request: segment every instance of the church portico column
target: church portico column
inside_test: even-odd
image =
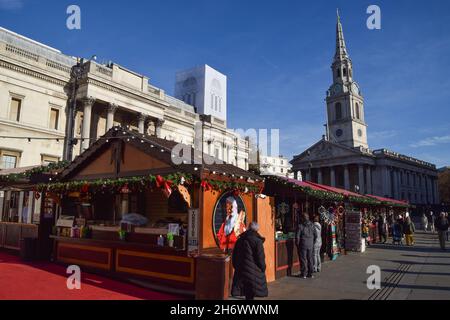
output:
[[[365,191],[364,174],[364,166],[361,164],[359,164],[358,167],[358,175],[359,187],[359,191],[361,194],[365,194],[366,190]]]
[[[350,190],[350,178],[349,169],[348,165],[345,165],[344,168],[344,187],[346,190]]]
[[[90,142],[90,132],[91,120],[92,108],[95,102],[95,99],[91,97],[83,99],[82,98],[83,109],[83,113],[82,134],[82,147],[81,152],[83,152],[87,149],[89,148]]]
[[[336,174],[335,169],[334,167],[330,167],[330,183],[332,187],[336,187]]]
[[[109,103],[107,109],[106,127],[106,131],[110,130],[114,125],[114,116],[116,111],[118,107],[118,105],[113,103]]]
[[[317,178],[318,176],[317,183],[319,184],[323,184],[323,179],[322,170],[323,169],[319,168],[317,170]]]
[[[372,186],[372,175],[371,168],[370,166],[366,168],[366,180],[367,184],[366,191],[367,194],[371,194],[373,193]]]

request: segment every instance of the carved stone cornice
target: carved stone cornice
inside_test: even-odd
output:
[[[2,60],[0,60],[0,67],[14,71],[19,73],[39,79],[50,83],[56,85],[64,87],[68,84],[68,81],[66,81],[59,79],[58,78],[49,76],[39,72],[34,71],[24,67],[19,66],[15,64]]]

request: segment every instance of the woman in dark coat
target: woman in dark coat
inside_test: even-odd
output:
[[[233,279],[232,292],[232,296],[245,296],[247,300],[252,300],[256,297],[268,297],[268,291],[265,273],[266,268],[265,261],[265,257],[263,245],[265,239],[258,234],[259,227],[256,222],[252,222],[250,225],[248,230],[240,236],[235,245],[232,256],[232,262],[235,270]]]

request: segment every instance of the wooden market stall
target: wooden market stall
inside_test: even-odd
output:
[[[315,216],[319,216],[322,227],[322,252],[323,260],[335,260],[339,254],[346,254],[346,251],[364,251],[364,241],[361,236],[362,221],[368,216],[375,217],[381,213],[385,214],[393,209],[404,210],[408,205],[404,202],[393,199],[364,195],[338,188],[319,184],[307,181],[302,181],[280,177],[266,177],[264,193],[274,198],[276,214],[276,225],[275,266],[277,278],[291,275],[300,271],[300,264],[297,249],[295,243],[295,232],[299,219],[300,214],[307,213],[312,221]]]
[[[233,242],[223,235],[225,220],[231,215],[237,218],[233,221],[244,226],[258,218],[270,221],[271,213],[270,198],[260,199],[256,196],[263,190],[264,182],[260,177],[232,165],[217,163],[217,159],[197,153],[191,147],[151,136],[147,136],[119,127],[114,127],[64,169],[58,176],[58,181],[37,186],[38,191],[60,198],[61,208],[54,230],[54,259],[59,263],[76,264],[93,271],[168,289],[177,290],[201,299],[227,299],[231,279],[230,256],[226,249],[232,249]],[[269,261],[268,277],[274,278],[273,262]],[[274,230],[269,228],[270,235],[274,238]],[[268,251],[268,261],[273,254]]]

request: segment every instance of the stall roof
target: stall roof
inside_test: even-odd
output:
[[[401,205],[409,206],[409,204],[408,202],[394,199],[383,197],[372,195],[365,195],[368,197],[373,198],[379,201],[384,202],[388,202]]]
[[[328,186],[311,182],[307,181],[309,182],[304,182],[310,185],[316,186],[325,190],[337,193],[349,197],[349,196],[356,197],[360,197],[364,198],[365,196],[360,194],[343,189],[335,187]]]
[[[113,141],[122,140],[124,143],[132,145],[141,151],[169,165],[172,172],[183,172],[192,174],[215,173],[218,175],[224,175],[247,178],[257,181],[262,181],[263,179],[257,175],[228,163],[223,163],[223,161],[206,154],[195,151],[193,147],[189,145],[138,133],[125,128],[116,126],[112,128],[103,136],[97,140],[84,152],[72,161],[60,174],[60,179],[66,179],[72,177],[74,173],[96,155],[106,148],[110,147]],[[186,159],[185,163],[182,163],[178,165],[173,162],[172,150],[176,147],[183,151],[179,153],[181,160]],[[183,155],[186,150],[191,155]],[[191,158],[196,156],[196,160]]]

